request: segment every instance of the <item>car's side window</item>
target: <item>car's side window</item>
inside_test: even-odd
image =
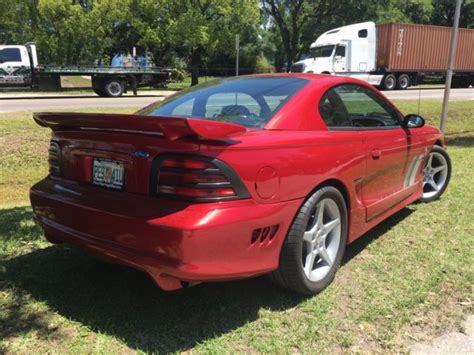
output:
[[[341,99],[345,107],[353,127],[363,127],[367,128],[380,127],[397,127],[401,125],[397,111],[385,100],[374,92],[364,86],[353,84],[339,85],[334,90]]]
[[[343,103],[340,98],[332,88],[324,95],[320,101],[319,106],[319,111],[321,116],[328,127],[351,128],[352,126],[351,122],[349,118],[348,113]]]
[[[328,91],[321,99],[319,105],[319,109],[321,116],[328,127],[357,129],[357,128],[366,129],[380,129],[401,127],[401,122],[398,112],[385,100],[374,92],[364,86],[353,84],[347,84],[345,85],[340,85]]]

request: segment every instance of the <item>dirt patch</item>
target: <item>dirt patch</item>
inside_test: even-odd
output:
[[[463,326],[463,332],[449,332],[433,339],[429,342],[425,343],[420,342],[411,344],[409,347],[411,354],[474,354],[474,315],[467,316],[467,318]]]
[[[409,325],[403,333],[405,334],[404,347],[413,352],[420,353],[440,353],[440,349],[444,349],[441,353],[462,353],[466,346],[470,344],[471,350],[474,343],[474,334],[472,330],[474,320],[472,302],[471,298],[464,299],[455,295],[447,296],[451,288],[451,284],[445,283],[439,293],[447,295],[440,298],[445,300],[440,303],[428,313],[420,312],[420,316],[413,318]],[[433,293],[430,297],[435,304],[439,296]],[[451,347],[458,343],[459,350]],[[466,334],[470,328],[471,334]],[[467,313],[469,315],[465,321]]]

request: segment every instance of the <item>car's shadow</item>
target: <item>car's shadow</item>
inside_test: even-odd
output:
[[[75,249],[65,246],[52,246],[15,257],[0,259],[0,288],[15,288],[17,297],[16,304],[4,307],[6,320],[10,327],[0,327],[0,337],[5,338],[16,333],[37,330],[39,334],[49,332],[33,315],[25,321],[21,294],[43,302],[51,309],[68,319],[78,322],[94,331],[114,336],[122,340],[130,347],[138,350],[165,353],[186,350],[208,339],[216,337],[258,319],[261,308],[273,310],[286,310],[304,301],[303,297],[274,286],[262,277],[248,280],[209,284],[203,284],[177,292],[167,293],[160,291],[147,276],[142,273],[122,266],[101,262]],[[25,224],[31,217],[30,209],[25,207],[0,210],[0,222],[8,222],[0,227],[0,237],[6,241],[16,234],[24,235],[29,234],[35,239],[41,235],[39,229],[23,230]],[[348,263],[365,247],[410,214],[413,210],[406,208],[384,222],[347,248],[344,264]]]

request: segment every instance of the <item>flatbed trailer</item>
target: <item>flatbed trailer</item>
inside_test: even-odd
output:
[[[107,97],[120,97],[130,89],[136,96],[138,87],[150,86],[155,87],[162,87],[174,79],[174,70],[155,66],[135,67],[130,66],[122,67],[82,65],[39,65],[37,60],[36,47],[34,43],[28,43],[23,46],[12,45],[0,46],[0,88],[28,88],[48,91],[61,89],[61,76],[90,76],[92,81],[92,88],[97,95]]]

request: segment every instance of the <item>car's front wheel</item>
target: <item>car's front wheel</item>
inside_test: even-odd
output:
[[[341,262],[347,239],[347,209],[343,196],[339,190],[331,186],[324,186],[316,191],[308,198],[300,209],[289,231],[282,248],[279,267],[270,277],[280,285],[303,294],[314,294],[322,290],[331,283]]]
[[[451,161],[449,155],[441,146],[434,145],[428,157],[428,159],[423,171],[423,193],[420,200],[423,202],[430,202],[436,200],[443,194],[447,187],[451,176]]]

